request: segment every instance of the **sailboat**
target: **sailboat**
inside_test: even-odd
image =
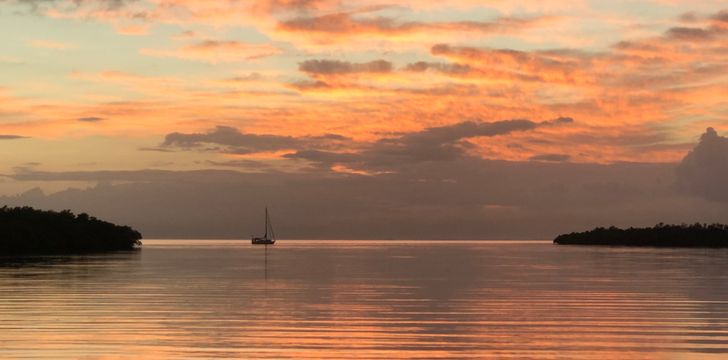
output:
[[[252,237],[251,241],[253,245],[274,245],[276,240],[275,237],[267,206],[265,209],[265,233],[262,237],[258,237],[254,236]]]

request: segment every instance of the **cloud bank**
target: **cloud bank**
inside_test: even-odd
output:
[[[681,164],[620,163],[607,165],[574,163],[564,154],[544,154],[523,162],[488,160],[466,154],[467,147],[454,149],[454,144],[473,137],[511,136],[535,128],[570,125],[568,118],[544,122],[516,120],[430,128],[362,144],[359,152],[338,152],[310,149],[322,139],[309,137],[269,137],[220,128],[207,133],[173,135],[168,141],[177,151],[214,145],[245,152],[297,147],[303,148],[281,156],[321,165],[308,171],[282,172],[269,167],[269,163],[244,158],[210,162],[206,165],[244,171],[221,170],[171,171],[159,170],[51,172],[28,168],[17,169],[8,179],[33,183],[83,182],[96,184],[84,190],[72,189],[48,195],[36,190],[17,196],[0,198],[2,203],[89,212],[111,220],[130,224],[141,229],[147,237],[202,238],[243,238],[259,227],[259,211],[268,204],[273,210],[283,238],[372,239],[548,239],[560,233],[600,226],[645,226],[657,223],[708,222],[725,222],[728,205],[724,184],[728,176],[728,140],[709,129],[695,148]],[[335,164],[369,170],[366,176],[356,172],[333,171]]]
[[[728,202],[728,138],[721,136],[712,128],[708,128],[705,133],[701,136],[699,144],[684,158],[677,168],[678,183],[683,191],[715,201]]]

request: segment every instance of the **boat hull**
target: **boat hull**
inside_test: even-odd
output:
[[[258,238],[253,238],[252,237],[251,242],[253,245],[271,245],[275,244],[275,240],[274,239]]]

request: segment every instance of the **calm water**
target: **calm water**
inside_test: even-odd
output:
[[[0,358],[84,358],[187,358],[384,358],[685,359],[728,359],[728,250],[692,250],[559,247],[544,243],[504,242],[283,242],[267,250],[238,241],[146,241],[142,252],[96,256],[61,257],[23,262],[5,260],[0,266]]]

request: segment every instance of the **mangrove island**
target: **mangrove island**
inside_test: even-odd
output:
[[[622,246],[669,247],[708,247],[713,248],[728,247],[728,225],[718,224],[702,224],[698,223],[691,225],[668,225],[660,223],[650,228],[634,228],[622,229],[614,227],[605,228],[599,227],[590,231],[560,235],[554,239],[554,244],[565,245],[597,245]]]
[[[128,226],[121,226],[97,219],[84,213],[75,215],[68,209],[60,212],[39,210],[29,207],[16,207],[12,208],[5,206],[0,209],[0,255],[36,254],[79,253],[89,253],[136,249],[140,247],[142,235],[137,231]]]

